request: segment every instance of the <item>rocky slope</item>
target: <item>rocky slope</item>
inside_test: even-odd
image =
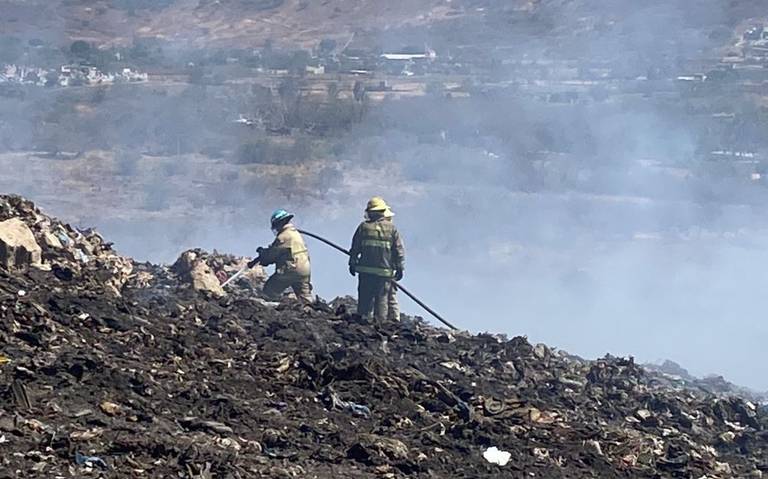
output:
[[[251,288],[259,279],[242,282],[225,296],[191,287],[191,276],[174,269],[136,263],[113,253],[107,244],[46,216],[18,197],[0,197],[0,223],[17,217],[27,225],[42,249],[41,265],[7,264],[0,272],[0,477],[175,477],[192,478],[311,477],[671,477],[694,478],[761,477],[768,469],[768,413],[762,405],[729,394],[677,383],[661,372],[649,372],[630,359],[609,357],[589,362],[520,338],[447,332],[410,317],[399,323],[374,324],[349,313],[350,300],[304,305],[288,298],[275,307],[262,303]],[[196,252],[193,256],[206,262],[203,276],[235,268],[242,259]],[[495,464],[486,459],[492,446],[509,455]],[[112,269],[105,258],[122,258],[132,268]],[[48,233],[63,230],[58,243],[43,245]],[[85,249],[86,237],[93,246],[85,257],[72,251]]]

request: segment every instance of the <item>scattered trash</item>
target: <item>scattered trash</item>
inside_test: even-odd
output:
[[[714,468],[715,472],[722,474],[730,475],[732,474],[732,470],[729,464],[725,462],[717,462],[716,460]]]
[[[489,462],[501,466],[505,466],[509,461],[511,457],[511,453],[504,451],[498,449],[498,448],[494,446],[489,448],[483,453],[483,457]]]
[[[589,361],[516,337],[448,331],[411,317],[383,325],[354,318],[355,302],[348,298],[310,305],[285,298],[272,309],[259,304],[259,277],[241,277],[223,297],[193,290],[188,281],[168,267],[119,258],[96,232],[79,230],[47,217],[22,199],[0,196],[0,221],[20,216],[32,231],[52,271],[35,268],[18,272],[0,268],[0,340],[5,388],[0,388],[0,430],[3,469],[31,477],[90,477],[101,474],[108,457],[116,456],[109,475],[115,479],[134,477],[325,477],[332,468],[342,477],[351,466],[360,477],[489,477],[500,466],[513,476],[544,477],[758,477],[768,455],[766,396],[748,396],[722,379],[680,379],[642,367],[630,358],[606,357]],[[248,259],[196,250],[194,260],[205,263],[215,275],[232,276]],[[88,253],[89,263],[80,263],[72,248]],[[68,244],[56,235],[59,225],[71,239]],[[79,467],[72,459],[78,449],[81,457]],[[18,290],[29,292],[19,301]]]
[[[62,231],[61,231],[57,233],[57,237],[60,243],[63,247],[65,247],[69,246],[72,242],[72,240]]]
[[[328,388],[321,396],[324,404],[330,409],[346,411],[356,416],[368,418],[371,416],[371,411],[369,407],[348,401],[341,400],[337,394],[332,389]]]
[[[589,440],[585,442],[585,448],[590,451],[591,451],[598,456],[603,456],[603,453],[601,444],[596,440]]]
[[[17,294],[19,297],[23,297],[26,296],[27,292],[26,291],[22,289],[17,292]]]
[[[120,414],[122,410],[121,406],[115,403],[107,401],[102,401],[99,406],[102,411],[106,414],[110,416],[114,416]]]
[[[82,431],[74,431],[69,434],[69,439],[76,442],[79,441],[89,441],[103,435],[103,430],[97,428],[92,430]]]
[[[463,367],[460,363],[453,361],[446,361],[441,363],[440,364],[440,365],[446,368],[450,369],[454,369],[458,371],[465,372],[467,372],[466,368]]]
[[[40,265],[42,261],[42,250],[29,226],[20,218],[13,217],[4,221],[0,221],[0,265],[9,270],[24,268],[31,266]]]
[[[533,448],[532,453],[535,458],[540,461],[545,461],[551,458],[549,449],[541,448]]]
[[[401,441],[397,439],[383,437],[375,434],[361,434],[358,442],[348,449],[347,453],[347,457],[363,463],[374,464],[381,464],[385,458],[390,460],[407,462],[409,459],[409,448]]]
[[[106,462],[102,459],[96,456],[89,456],[81,454],[79,451],[75,453],[75,463],[78,465],[83,465],[87,467],[93,467],[95,466],[105,470],[110,469]]]
[[[30,267],[53,272],[56,277],[69,282],[76,276],[83,274],[102,283],[107,293],[117,297],[132,272],[133,263],[130,259],[117,255],[109,244],[97,232],[90,230],[81,231],[45,215],[37,209],[33,203],[17,196],[0,195],[0,264],[4,264],[8,270]]]
[[[653,415],[651,412],[645,409],[640,409],[634,414],[642,421],[646,421],[652,417]]]
[[[224,435],[233,433],[233,429],[230,427],[222,423],[214,421],[205,421],[195,417],[184,417],[178,421],[181,425],[191,430],[201,430]]]
[[[15,380],[11,385],[11,390],[16,403],[20,407],[24,409],[28,410],[32,409],[32,405],[28,395],[26,386],[19,380]]]
[[[80,262],[84,263],[88,263],[90,259],[88,255],[81,250],[79,249],[75,249],[74,252],[76,257]]]

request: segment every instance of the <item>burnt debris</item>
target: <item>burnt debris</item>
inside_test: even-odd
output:
[[[41,251],[40,262],[0,268],[0,477],[181,477],[190,478],[323,477],[669,477],[691,478],[762,477],[768,470],[768,413],[758,401],[735,394],[720,382],[710,389],[707,383],[644,368],[630,359],[610,356],[591,362],[518,337],[450,332],[411,317],[398,323],[376,324],[350,314],[350,300],[308,305],[286,298],[275,308],[258,299],[258,280],[243,280],[224,295],[193,286],[192,270],[205,261],[205,275],[235,272],[245,259],[196,251],[170,268],[137,263],[114,252],[96,232],[83,232],[48,217],[20,197],[0,197],[0,221],[17,218],[30,229]]]

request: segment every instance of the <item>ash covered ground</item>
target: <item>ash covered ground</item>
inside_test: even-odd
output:
[[[405,317],[398,323],[373,323],[353,314],[354,302],[345,298],[307,305],[286,297],[276,308],[257,299],[263,271],[256,271],[224,295],[212,278],[223,278],[239,267],[245,258],[195,251],[186,253],[171,267],[140,263],[117,254],[97,232],[79,230],[49,217],[21,197],[0,197],[0,318],[0,477],[165,477],[202,478],[291,477],[670,477],[693,478],[761,477],[768,469],[768,412],[760,399],[727,383],[695,380],[679,369],[647,370],[628,358],[610,357],[589,361],[519,337],[453,332],[428,325],[421,318]],[[483,456],[492,446],[510,454],[506,465],[493,464]]]

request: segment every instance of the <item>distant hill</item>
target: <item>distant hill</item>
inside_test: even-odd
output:
[[[222,45],[247,42],[259,47],[268,40],[297,45],[315,45],[319,39],[326,37],[344,38],[355,31],[424,24],[466,14],[465,2],[447,2],[439,0],[329,0],[325,1],[289,0],[107,0],[90,1],[64,0],[38,1],[0,0],[0,9],[3,13],[0,24],[4,33],[18,35],[45,35],[49,41],[57,38],[63,41],[79,39],[106,44],[128,44],[136,37],[156,37],[183,42],[214,43]]]
[[[693,5],[685,0],[636,2],[627,0],[607,3],[593,0],[234,0],[0,0],[0,33],[64,46],[76,40],[83,40],[102,46],[129,45],[137,38],[156,38],[179,43],[179,47],[261,47],[268,43],[305,48],[316,46],[321,39],[333,39],[343,45],[353,38],[377,42],[387,40],[386,32],[416,32],[435,41],[448,40],[463,42],[472,39],[492,47],[497,41],[523,33],[530,39],[556,38],[566,42],[570,38],[615,36],[625,38],[628,48],[653,42],[679,44],[683,48],[709,41],[722,45],[728,42],[736,27],[764,16],[762,2],[755,0],[732,2],[724,0],[706,0]],[[571,47],[589,51],[593,45],[576,43]]]

